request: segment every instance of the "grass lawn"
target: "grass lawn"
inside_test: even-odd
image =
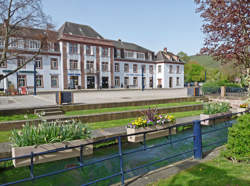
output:
[[[250,165],[245,162],[239,163],[233,163],[221,156],[213,160],[200,164],[189,169],[183,171],[169,178],[161,180],[151,185],[152,186],[209,186],[245,186],[250,185]]]
[[[5,142],[9,141],[9,137],[11,133],[11,131],[0,131],[0,144],[1,142]]]
[[[0,122],[5,121],[9,121],[20,120],[33,119],[37,119],[38,117],[37,115],[33,114],[26,114],[27,118],[26,119],[24,114],[19,114],[17,115],[4,116],[0,116]]]
[[[100,122],[90,123],[87,124],[88,127],[92,129],[109,128],[114,127],[127,125],[130,122],[136,118],[127,118],[125,119],[113,120]],[[195,116],[200,114],[204,111],[202,110],[198,110],[194,111],[180,112],[173,113],[169,113],[172,115],[176,118],[179,118],[191,116]]]
[[[202,104],[202,102],[182,102],[178,103],[170,103],[154,105],[150,105],[136,106],[120,107],[106,108],[99,109],[83,110],[69,111],[64,114],[68,116],[75,115],[80,115],[95,114],[99,113],[114,112],[126,111],[133,110],[146,109],[150,107],[155,107],[155,106],[159,108],[163,108],[175,106],[193,105],[196,104]]]

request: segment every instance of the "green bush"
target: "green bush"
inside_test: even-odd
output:
[[[71,121],[61,121],[47,122],[45,121],[37,126],[33,124],[25,124],[21,130],[12,130],[10,138],[10,142],[11,141],[13,146],[21,147],[26,146],[36,145],[49,143],[53,143],[65,141],[69,141],[79,139],[84,139],[89,137],[90,132],[85,126],[85,125],[79,122],[73,120]]]
[[[250,159],[250,114],[245,114],[237,119],[237,123],[233,125],[233,126],[229,128],[228,139],[225,152],[224,151],[224,156],[225,156],[230,159],[240,161],[244,161],[242,160],[249,161]]]
[[[225,102],[218,102],[220,103],[214,102],[216,103],[210,103],[204,104],[203,110],[204,108],[204,114],[210,114],[208,115],[213,114],[227,112],[230,110],[230,104]]]

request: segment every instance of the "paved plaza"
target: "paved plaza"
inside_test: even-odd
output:
[[[183,97],[187,97],[187,88],[182,88],[180,89],[166,89],[144,90],[145,91],[137,90],[114,90],[90,91],[74,92],[74,103],[81,104],[92,104],[99,103],[118,102],[122,102],[144,100],[161,99],[174,98]],[[47,94],[40,94],[36,96],[31,95],[17,96],[4,96],[0,97],[0,109],[22,108],[33,107],[51,106],[56,104],[55,93],[49,93]]]

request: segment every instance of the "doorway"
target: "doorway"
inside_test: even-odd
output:
[[[102,88],[109,88],[109,86],[108,82],[109,78],[107,77],[102,77]]]
[[[78,86],[78,76],[70,76],[70,89],[76,89]]]
[[[87,76],[87,89],[91,89],[95,88],[95,77],[93,76]]]
[[[172,88],[173,82],[173,78],[171,77],[169,77],[169,88]]]

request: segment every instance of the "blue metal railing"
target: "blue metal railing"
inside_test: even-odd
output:
[[[38,153],[31,152],[31,154],[22,156],[0,159],[0,163],[3,162],[13,160],[15,159],[30,158],[30,164],[29,168],[30,172],[30,177],[11,182],[5,183],[0,185],[1,186],[5,186],[25,182],[32,181],[49,176],[55,175],[72,170],[81,168],[98,163],[116,158],[119,158],[120,164],[120,171],[108,176],[101,178],[96,179],[82,185],[85,186],[90,185],[96,183],[113,178],[113,177],[120,176],[121,178],[121,184],[124,185],[125,181],[125,174],[143,168],[147,167],[160,162],[175,158],[184,154],[193,152],[194,158],[197,159],[202,159],[203,150],[202,149],[206,147],[211,146],[215,144],[225,142],[224,140],[217,141],[203,146],[202,140],[202,136],[211,133],[228,128],[228,127],[232,126],[232,117],[240,113],[233,113],[225,115],[214,117],[209,119],[203,120],[196,120],[191,123],[189,122],[178,124],[161,129],[157,130],[148,131],[140,132],[132,134],[117,136],[100,140],[82,145],[72,146],[68,147],[66,144],[65,147]],[[155,148],[184,141],[193,137],[193,149],[189,150],[153,161],[149,163],[125,170],[123,164],[124,156],[138,152],[147,150]],[[79,158],[78,159],[79,165],[72,167],[59,170],[40,175],[34,175],[34,157],[38,156],[70,149],[74,149],[75,148],[80,148]],[[83,157],[83,149],[85,146],[104,142],[117,139],[118,143],[118,153],[109,156],[104,158],[88,162],[84,162]],[[143,135],[143,148],[123,152],[122,147],[122,138],[135,135]],[[146,134],[162,130],[166,130],[170,136],[169,138],[170,140],[163,143],[158,144],[149,146],[146,143]],[[193,125],[193,134],[176,140],[172,140],[171,135],[171,130],[182,126],[186,126],[191,125],[189,124]],[[201,122],[208,120],[213,120],[212,130],[202,132]],[[228,118],[228,120],[224,126],[219,128],[213,128],[215,125],[217,119],[223,119]]]

